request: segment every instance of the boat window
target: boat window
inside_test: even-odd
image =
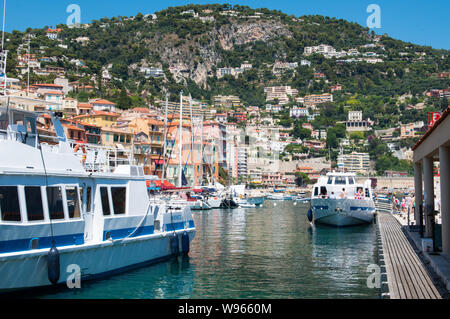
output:
[[[37,186],[24,186],[25,193],[27,212],[27,217],[29,221],[44,220],[44,215],[42,202],[41,187]]]
[[[318,187],[315,187],[314,192],[314,196],[318,196]]]
[[[349,177],[348,180],[350,185],[354,184],[354,178],[353,177]]]
[[[69,218],[80,218],[80,204],[76,186],[66,186],[65,189],[66,189],[66,193],[68,209]]]
[[[111,187],[111,192],[113,203],[113,207],[114,213],[115,215],[120,214],[125,214],[125,209],[126,191],[126,187]]]
[[[0,186],[0,203],[1,217],[2,221],[21,221],[20,208],[17,187],[15,186]]]
[[[111,214],[109,202],[108,191],[107,187],[100,187],[101,200],[102,204],[103,215],[109,215]]]
[[[336,177],[335,178],[335,185],[344,185],[346,184],[346,180],[345,177],[338,176]]]
[[[328,180],[327,184],[328,182],[328,184],[332,184],[332,177],[329,177]]]
[[[91,212],[91,198],[92,188],[90,185],[86,190],[86,198],[83,197],[83,187],[79,187],[80,198],[82,198],[82,202],[85,201],[86,201],[86,212]]]
[[[64,219],[64,211],[63,207],[62,196],[61,187],[57,186],[59,187],[47,187],[46,192],[47,190],[48,207],[49,209],[50,219]]]

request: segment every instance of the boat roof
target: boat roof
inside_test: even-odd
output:
[[[330,172],[325,175],[327,176],[339,176],[354,177],[357,175],[354,173],[336,172]]]

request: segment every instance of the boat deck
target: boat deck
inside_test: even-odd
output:
[[[389,289],[389,298],[394,299],[441,299],[441,297],[424,265],[418,256],[403,232],[399,223],[391,213],[383,212],[379,212],[377,219],[381,240],[384,262],[386,268],[387,282]]]

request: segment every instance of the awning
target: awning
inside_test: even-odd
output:
[[[165,190],[170,189],[174,189],[177,187],[166,180],[164,182],[162,186],[161,187],[161,182],[160,180],[156,180],[152,181],[148,180],[147,182],[146,180],[146,184],[148,188],[155,187]]]

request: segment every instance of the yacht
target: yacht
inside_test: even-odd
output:
[[[311,222],[331,225],[334,226],[347,226],[368,223],[373,221],[375,213],[375,208],[370,179],[361,184],[356,184],[355,174],[351,173],[333,172],[319,178],[318,182],[314,184],[311,199],[311,207],[308,213],[308,217]]]
[[[189,252],[189,244],[194,237],[196,230],[189,206],[149,198],[146,180],[157,180],[156,176],[146,176],[141,166],[119,164],[112,170],[101,168],[88,171],[84,165],[84,156],[80,159],[71,147],[58,118],[50,114],[56,136],[53,144],[43,142],[43,137],[37,132],[37,113],[15,109],[0,107],[0,168],[0,292],[31,288],[66,284],[73,274],[70,270],[78,268],[81,281],[147,264]]]

